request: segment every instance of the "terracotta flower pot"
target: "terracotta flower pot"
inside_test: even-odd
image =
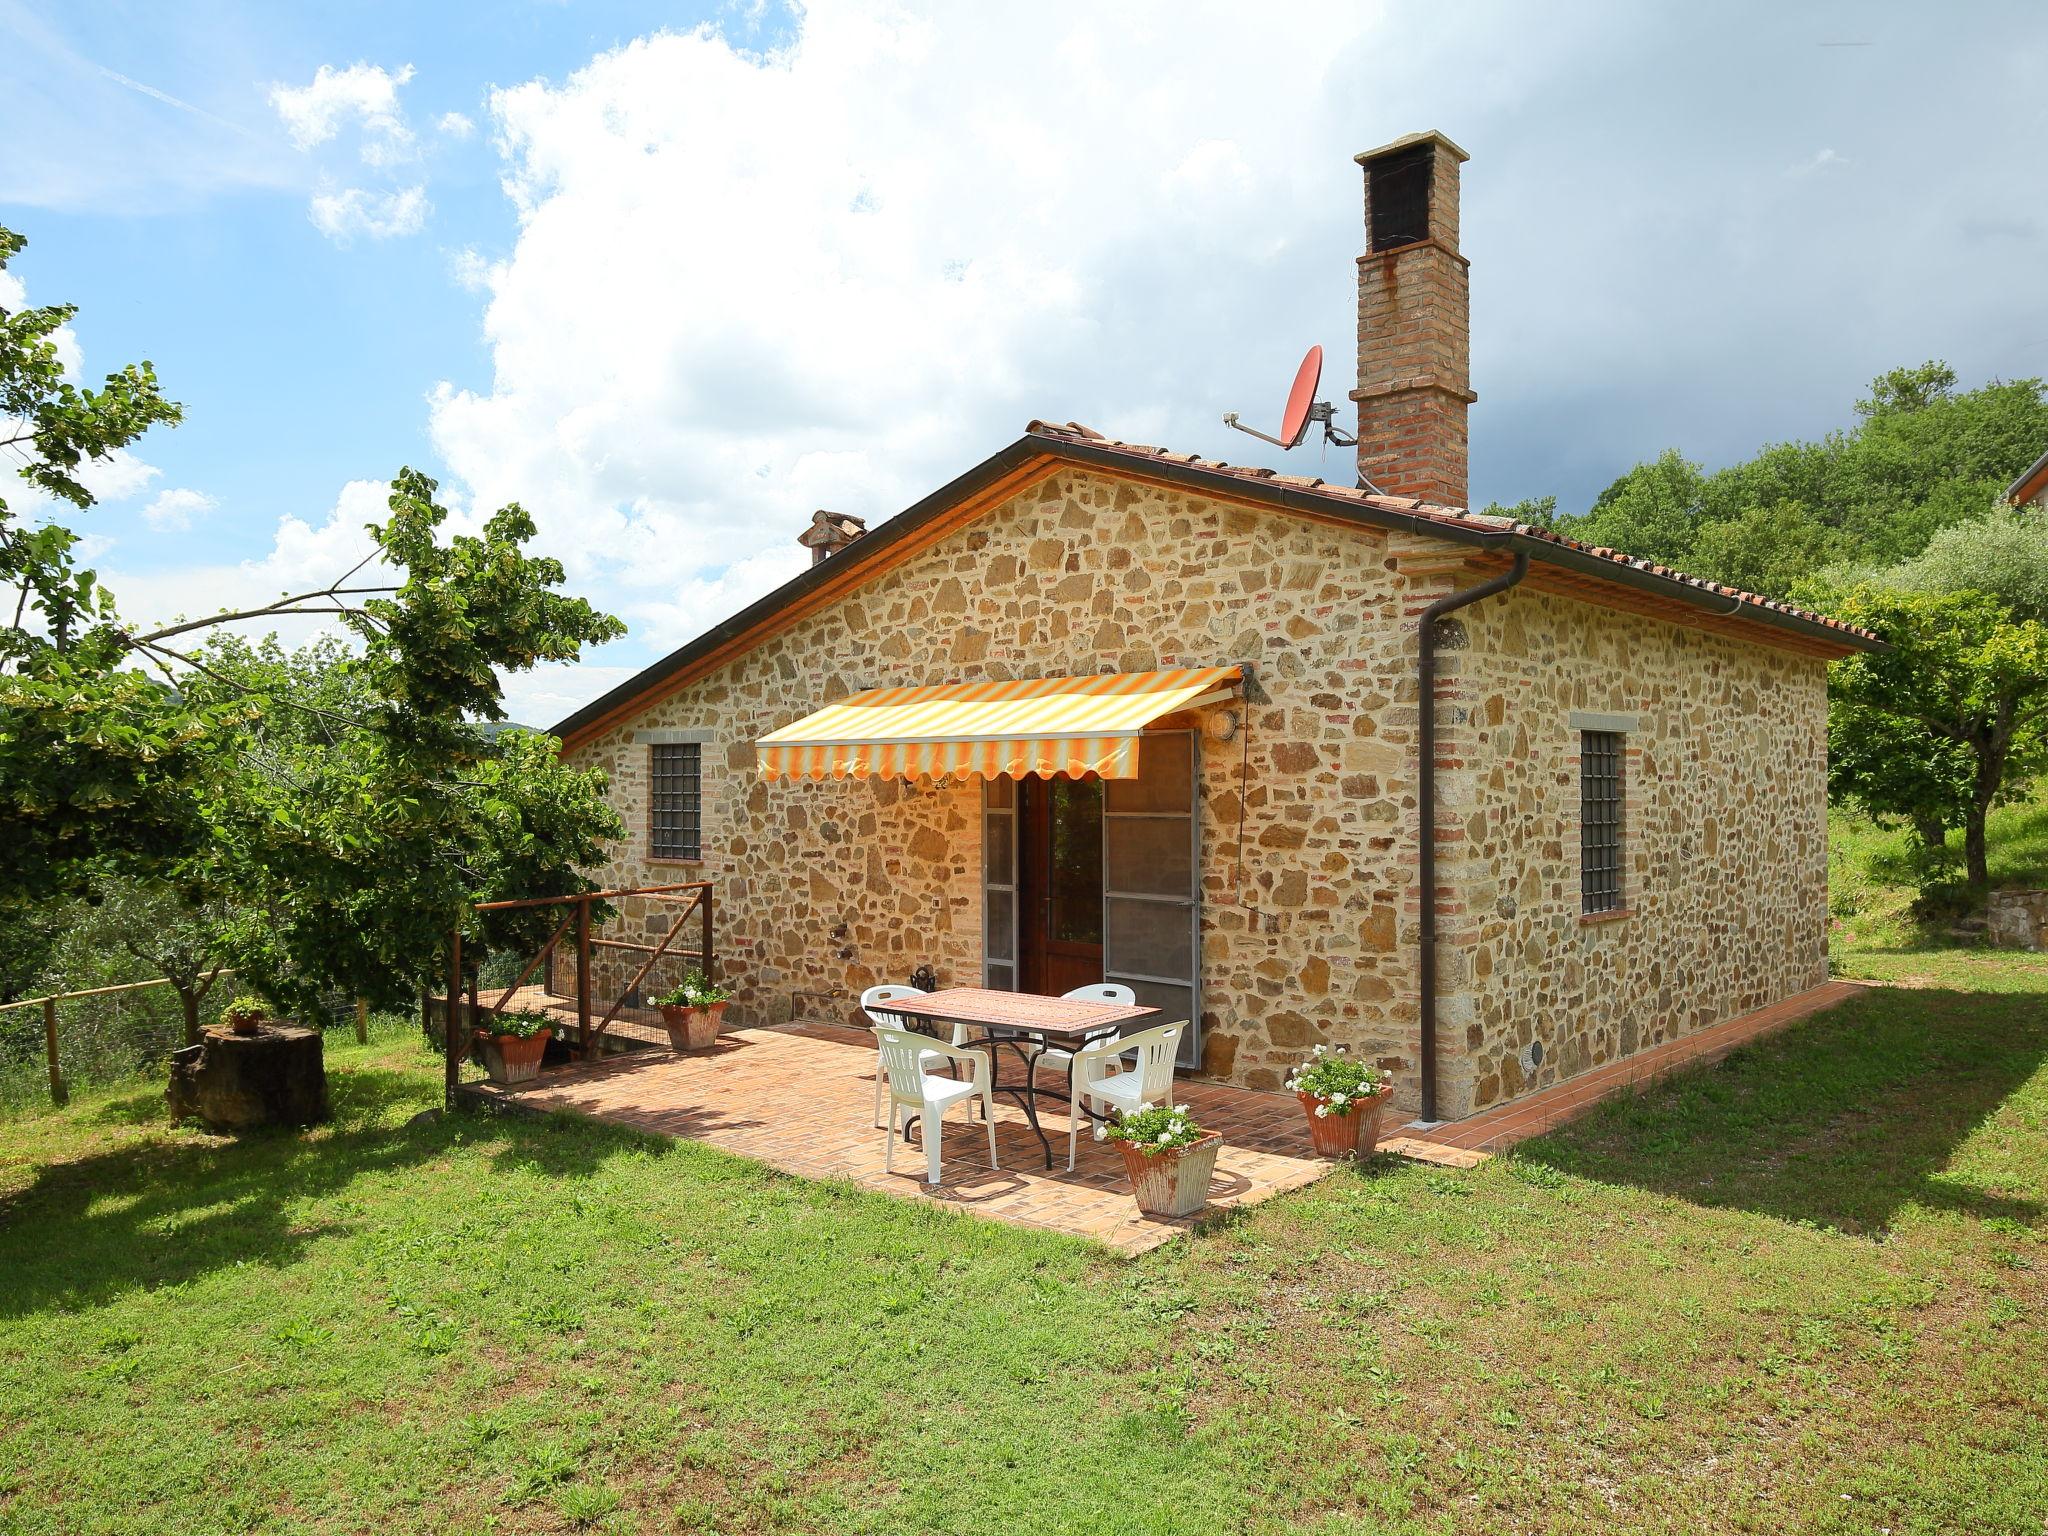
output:
[[[236,1014],[230,1016],[227,1022],[230,1031],[233,1035],[245,1037],[255,1035],[260,1030],[263,1021],[259,1014]]]
[[[553,1031],[545,1029],[528,1038],[478,1032],[488,1078],[494,1083],[511,1084],[534,1080],[538,1076],[542,1059]]]
[[[1149,1215],[1168,1217],[1188,1216],[1205,1207],[1223,1137],[1220,1132],[1210,1132],[1183,1147],[1152,1152],[1126,1141],[1118,1141],[1139,1210]]]
[[[1334,1110],[1320,1117],[1315,1111],[1327,1101],[1306,1091],[1296,1093],[1307,1115],[1313,1149],[1318,1156],[1337,1158],[1369,1156],[1373,1151],[1379,1136],[1382,1113],[1390,1094],[1384,1092],[1363,1100],[1353,1099],[1347,1113],[1339,1114]]]
[[[662,1005],[661,1010],[672,1048],[679,1052],[696,1052],[710,1049],[715,1043],[727,1002],[720,1002],[700,1008],[675,1005]]]

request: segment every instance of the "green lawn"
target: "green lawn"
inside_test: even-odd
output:
[[[764,1531],[1973,1533],[2039,1536],[2048,1512],[2048,1068],[2048,963],[1963,957],[1928,987],[1885,990],[1467,1175],[1379,1160],[1137,1260],[569,1121],[411,1122],[436,1096],[436,1067],[395,1022],[367,1047],[330,1042],[338,1120],[323,1132],[234,1144],[164,1127],[152,1089],[0,1126],[0,1532]]]

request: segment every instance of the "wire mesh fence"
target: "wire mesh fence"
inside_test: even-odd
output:
[[[50,1026],[53,1022],[59,1080],[66,1091],[90,1090],[167,1072],[170,1054],[184,1044],[184,1012],[175,990],[161,981],[54,996],[48,1009],[40,998],[0,1010],[0,1117],[48,1106],[59,1091],[53,1082],[49,1059]],[[323,994],[318,1009],[294,1021],[324,1030],[356,1027],[356,1000],[341,993]],[[212,1008],[233,995],[231,978],[223,976],[202,1004],[201,1025],[213,1023]]]

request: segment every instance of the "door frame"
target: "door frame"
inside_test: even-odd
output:
[[[1181,735],[1189,740],[1189,895],[1186,899],[1147,892],[1123,892],[1110,890],[1107,839],[1112,818],[1169,820],[1182,812],[1117,812],[1110,810],[1106,791],[1102,820],[1104,981],[1188,987],[1192,999],[1179,1066],[1195,1068],[1201,1063],[1203,982],[1202,921],[1202,732],[1196,728],[1143,732],[1143,739]],[[983,985],[995,990],[1017,990],[1023,966],[1021,896],[1022,883],[1021,794],[1015,781],[1006,781],[1002,804],[993,803],[991,789],[995,781],[985,780],[982,787]],[[1191,975],[1185,978],[1109,969],[1109,904],[1111,899],[1186,906],[1190,928]],[[989,881],[989,845],[997,839],[1007,840],[1009,883]],[[1007,932],[1000,932],[999,906],[1008,910]],[[1006,902],[990,901],[991,895],[1008,897]]]

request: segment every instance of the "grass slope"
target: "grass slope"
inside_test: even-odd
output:
[[[331,1041],[337,1122],[317,1134],[235,1143],[161,1125],[153,1089],[0,1126],[0,1532],[1040,1531],[1121,1533],[1874,1532],[2038,1536],[2047,1507],[2048,967],[2016,964],[1917,990],[1882,991],[1466,1175],[1380,1160],[1138,1260],[572,1121],[412,1121],[436,1096],[436,1066],[394,1024],[367,1048]]]

